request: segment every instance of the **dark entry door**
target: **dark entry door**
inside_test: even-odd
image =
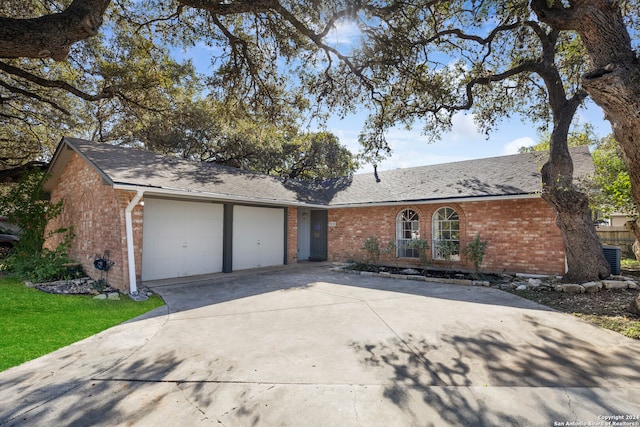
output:
[[[327,259],[327,210],[312,210],[310,213],[311,236],[310,255],[309,259],[313,261],[323,261]]]

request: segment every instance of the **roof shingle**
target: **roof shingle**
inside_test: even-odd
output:
[[[111,184],[140,187],[159,192],[166,190],[233,200],[254,200],[262,203],[285,204],[306,204],[336,206],[379,203],[413,202],[468,198],[499,197],[509,197],[535,194],[541,190],[540,168],[548,156],[547,152],[521,154],[378,172],[381,182],[377,182],[373,173],[360,174],[349,177],[313,183],[283,179],[262,174],[244,171],[211,163],[195,162],[134,149],[64,137],[54,159],[54,163],[62,146],[66,145],[88,161]],[[594,166],[587,147],[571,148],[574,165],[574,175],[580,179],[593,174]]]

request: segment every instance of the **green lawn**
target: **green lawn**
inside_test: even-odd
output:
[[[0,278],[0,371],[38,357],[85,338],[165,304],[160,298],[154,295],[148,301],[136,302],[127,297],[123,297],[119,300],[93,300],[91,296],[49,294],[35,289],[26,288],[23,282],[10,278]]]

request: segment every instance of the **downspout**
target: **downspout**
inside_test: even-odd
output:
[[[138,294],[136,279],[136,272],[134,248],[133,237],[132,211],[143,196],[144,190],[138,190],[136,194],[130,202],[125,211],[125,225],[126,229],[127,251],[128,261],[129,279],[130,295],[137,296]]]

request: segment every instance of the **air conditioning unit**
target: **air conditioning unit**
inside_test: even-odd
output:
[[[603,250],[605,258],[609,264],[611,270],[611,274],[616,275],[620,275],[620,269],[621,251],[619,247],[615,246],[603,246]]]

